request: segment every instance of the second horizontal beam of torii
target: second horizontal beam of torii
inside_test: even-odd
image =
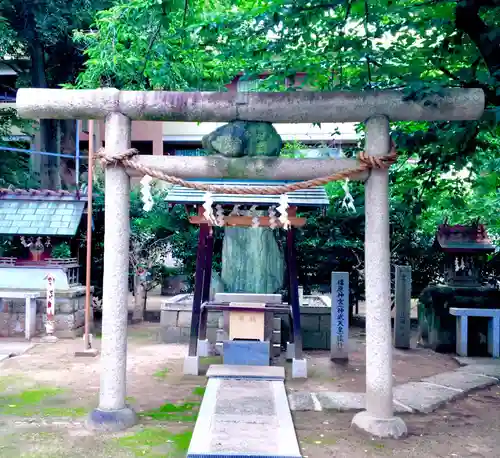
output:
[[[485,105],[485,97],[482,89],[444,89],[439,93],[420,100],[410,99],[401,91],[331,92],[298,91],[294,92],[265,93],[211,92],[124,91],[110,88],[85,90],[67,89],[42,89],[27,88],[17,90],[16,105],[19,116],[32,119],[102,119],[114,112],[119,112],[133,120],[146,120],[200,122],[227,122],[235,120],[258,121],[277,123],[318,123],[363,122],[376,115],[382,115],[393,121],[432,121],[475,120],[481,118]]]

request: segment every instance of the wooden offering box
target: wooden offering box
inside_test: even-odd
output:
[[[265,341],[265,320],[266,304],[248,303],[240,303],[230,302],[229,321],[229,340],[254,340]],[[238,308],[242,308],[242,310],[238,310]]]

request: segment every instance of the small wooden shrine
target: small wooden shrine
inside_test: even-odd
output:
[[[494,252],[495,248],[488,237],[486,229],[483,225],[478,223],[470,226],[455,225],[451,226],[446,222],[439,226],[436,234],[435,243],[438,249],[445,253],[444,280],[445,284],[451,286],[468,286],[472,287],[481,285],[480,274],[481,268],[484,264],[486,254]]]
[[[75,337],[83,328],[83,308],[85,296],[85,288],[79,283],[79,272],[80,266],[77,258],[72,256],[78,249],[78,241],[75,236],[80,226],[83,214],[87,205],[87,196],[66,191],[9,189],[0,189],[0,235],[13,237],[11,257],[0,257],[0,293],[1,313],[5,314],[0,330],[0,336],[13,336],[23,332],[25,308],[23,301],[6,299],[11,298],[21,298],[28,294],[35,294],[37,298],[36,319],[36,332],[43,332],[42,320],[45,308],[44,303],[47,287],[47,278],[49,274],[55,280],[56,300],[56,334],[60,337]]]
[[[297,216],[298,209],[326,207],[329,201],[325,191],[322,187],[290,192],[284,195],[234,194],[218,193],[208,194],[202,191],[190,189],[175,185],[169,192],[166,198],[168,202],[185,205],[190,217],[190,223],[200,226],[197,257],[189,352],[190,356],[198,356],[198,342],[206,339],[206,322],[208,310],[230,311],[255,313],[259,307],[262,312],[268,314],[285,312],[289,314],[291,326],[290,339],[293,343],[294,359],[298,360],[302,358],[302,340],[300,318],[300,309],[296,259],[295,229],[306,225],[306,218]],[[266,227],[274,229],[286,228],[286,258],[288,269],[287,284],[289,291],[290,304],[278,304],[274,301],[263,300],[261,304],[242,303],[244,299],[233,302],[210,302],[210,286],[214,241],[213,232],[216,227],[246,227],[250,229],[258,227]],[[257,186],[280,186],[286,182],[268,182],[223,180],[208,183],[226,186],[236,185]],[[231,295],[226,296],[244,297],[244,294]],[[264,297],[272,295],[256,295]]]

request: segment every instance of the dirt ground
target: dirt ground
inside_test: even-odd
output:
[[[97,405],[100,367],[99,358],[75,358],[74,352],[82,348],[82,341],[61,341],[56,344],[40,344],[22,356],[0,362],[0,457],[47,458],[92,457],[185,457],[196,415],[203,393],[205,377],[182,377],[182,361],[187,349],[185,345],[159,344],[156,339],[158,325],[130,326],[128,356],[128,401],[139,414],[139,424],[129,431],[118,434],[93,434],[84,428],[85,413]],[[373,440],[349,428],[353,413],[313,412],[298,412],[294,415],[297,432],[304,455],[311,458],[336,457],[422,456],[426,457],[500,457],[500,387],[494,387],[473,394],[433,414],[404,416],[409,429],[409,437],[400,441]],[[353,334],[354,347],[349,364],[343,367],[330,363],[327,354],[321,352],[309,354],[310,378],[306,381],[287,381],[288,389],[347,391],[364,391],[364,338],[360,331]],[[401,383],[454,368],[456,364],[451,357],[417,349],[406,352],[395,351],[394,358],[395,383]],[[206,358],[205,366],[217,362],[217,358]],[[96,338],[95,347],[99,347],[100,341]]]
[[[500,456],[500,437],[498,433],[500,426],[500,391],[498,387],[493,387],[472,394],[431,414],[423,415],[403,415],[409,431],[408,437],[401,440],[377,440],[366,436],[350,428],[352,413],[301,412],[294,415],[296,428],[304,457],[314,458],[409,457],[442,458],[446,457],[469,458],[492,458]]]

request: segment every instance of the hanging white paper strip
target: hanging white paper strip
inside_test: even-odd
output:
[[[145,175],[140,182],[141,188],[140,186],[141,199],[143,203],[143,207],[144,211],[149,212],[153,208],[154,202],[151,193],[151,186],[152,176]]]
[[[279,221],[281,222],[282,226],[285,230],[288,230],[290,226],[290,222],[288,218],[288,214],[287,210],[289,206],[288,203],[288,195],[286,194],[282,194],[284,195],[281,195],[279,200],[280,204],[277,208],[277,210],[280,214]]]

